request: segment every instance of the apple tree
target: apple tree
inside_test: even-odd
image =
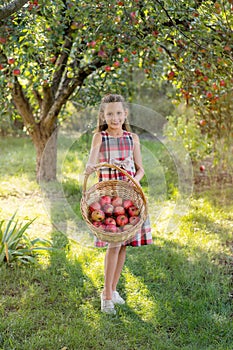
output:
[[[59,116],[68,99],[72,96],[85,104],[92,104],[99,100],[104,92],[126,90],[128,73],[136,68],[143,70],[146,79],[153,87],[153,80],[171,81],[188,103],[193,103],[198,107],[199,114],[210,105],[208,84],[215,82],[220,89],[220,80],[225,82],[224,89],[226,96],[230,89],[230,73],[232,73],[232,49],[230,40],[231,14],[231,1],[194,1],[150,0],[100,1],[51,0],[49,7],[45,0],[28,2],[18,13],[1,21],[0,36],[0,78],[1,94],[13,103],[25,126],[36,148],[37,160],[37,177],[40,169],[42,178],[46,180],[56,179],[56,131],[59,124]],[[41,163],[42,155],[46,144],[51,135],[55,135],[42,165]],[[203,78],[208,75],[208,81]],[[201,78],[201,82],[196,82]]]
[[[175,38],[176,46],[172,48],[171,53],[174,58],[174,63],[167,78],[176,86],[179,97],[185,101],[188,106],[192,106],[195,111],[191,119],[195,119],[197,127],[201,132],[203,136],[201,142],[204,138],[208,144],[212,144],[212,154],[215,164],[219,163],[220,169],[230,170],[230,166],[229,155],[232,154],[233,106],[233,93],[232,88],[233,78],[233,43],[232,39],[233,19],[232,15],[233,9],[233,0],[225,0],[221,1],[209,1],[199,2],[199,6],[194,9],[190,9],[193,19],[188,21],[187,25],[187,29],[183,28],[181,33]],[[185,127],[193,125],[193,120],[185,119],[183,125]],[[184,69],[179,69],[182,64]]]

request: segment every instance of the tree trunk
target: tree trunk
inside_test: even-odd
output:
[[[52,181],[56,180],[57,164],[57,137],[58,131],[57,127],[53,132],[49,133],[48,134],[48,130],[44,130],[41,128],[39,133],[35,133],[32,138],[36,151],[36,174],[37,182],[44,181]]]
[[[57,156],[57,135],[58,131],[57,126],[57,115],[52,115],[48,118],[48,122],[46,122],[47,111],[51,105],[51,101],[50,90],[44,92],[47,92],[45,100],[46,107],[44,112],[45,116],[41,118],[39,122],[37,122],[33,112],[32,108],[26,95],[25,95],[22,87],[18,81],[18,80],[15,76],[15,80],[13,92],[13,100],[16,107],[23,120],[25,126],[26,126],[29,133],[31,137],[36,150],[36,177],[37,181],[51,181],[56,180]]]
[[[14,0],[7,4],[6,4],[2,7],[0,7],[0,20],[2,20],[9,17],[10,16],[15,12],[19,10],[23,7],[23,5],[27,3],[28,0]]]

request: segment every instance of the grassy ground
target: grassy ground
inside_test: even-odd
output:
[[[232,302],[232,254],[233,190],[229,188],[220,191],[214,190],[205,193],[193,194],[188,211],[173,231],[164,230],[164,220],[154,220],[152,207],[152,220],[154,244],[146,247],[128,249],[126,262],[119,285],[119,291],[126,300],[126,304],[117,308],[117,316],[110,317],[101,313],[99,295],[103,285],[103,265],[105,250],[83,246],[52,228],[48,207],[44,203],[44,199],[40,188],[34,179],[34,151],[28,139],[6,139],[0,141],[0,160],[2,165],[0,169],[0,217],[7,220],[17,208],[20,221],[38,217],[29,230],[30,236],[50,238],[57,250],[52,253],[41,256],[38,266],[1,266],[0,327],[0,350],[77,350],[81,349],[110,350],[149,350],[233,350]],[[64,168],[66,173],[63,186],[67,198],[74,211],[80,198],[80,189],[75,189],[74,174],[82,166],[75,150],[66,154]],[[163,205],[168,217],[173,215],[174,202],[165,198]]]

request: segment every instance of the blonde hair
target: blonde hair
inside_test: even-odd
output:
[[[117,102],[121,102],[125,111],[127,108],[127,103],[126,103],[124,98],[122,95],[114,94],[109,94],[107,95],[106,95],[102,98],[99,110],[97,126],[96,132],[100,132],[106,130],[108,127],[107,123],[104,120],[104,113],[105,107],[107,103]],[[122,128],[123,130],[130,131],[130,126],[128,122],[127,117],[122,126]]]

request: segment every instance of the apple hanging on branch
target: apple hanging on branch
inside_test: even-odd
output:
[[[20,74],[20,69],[19,68],[15,68],[13,71],[13,75],[15,76],[19,76]]]

